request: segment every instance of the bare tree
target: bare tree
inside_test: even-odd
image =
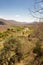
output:
[[[29,11],[31,15],[35,18],[42,20],[43,20],[43,0],[33,0],[33,9],[29,8]]]

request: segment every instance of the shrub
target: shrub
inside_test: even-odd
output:
[[[37,42],[35,47],[33,51],[35,53],[39,56],[41,56],[41,46],[39,42]]]
[[[16,48],[15,51],[18,63],[19,62],[20,62],[22,58],[23,54],[21,50],[21,45],[22,44],[18,43]]]
[[[8,28],[7,31],[10,31],[10,28]]]

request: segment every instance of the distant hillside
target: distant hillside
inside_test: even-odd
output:
[[[37,30],[41,29],[39,30],[43,29],[43,22],[37,22],[33,23],[35,22],[31,23],[27,23],[21,22],[23,23],[12,20],[10,20],[0,19],[0,31],[2,31],[2,32],[11,27],[12,26],[25,26],[31,28],[35,29],[33,30]]]
[[[22,23],[18,21],[12,20],[10,20],[0,19],[0,25],[18,25],[16,26],[21,25],[25,24],[23,23],[25,22]]]
[[[2,31],[2,32],[9,28],[9,27],[13,26],[17,26],[24,25],[26,23],[22,23],[12,20],[10,20],[0,19],[0,31]]]

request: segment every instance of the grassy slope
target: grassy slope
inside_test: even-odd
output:
[[[5,32],[1,33],[0,34],[0,41],[1,45],[0,43],[1,47],[0,50],[4,47],[2,46],[4,42],[4,40],[9,40],[12,35],[14,39],[17,40],[17,44],[19,42],[21,44],[22,50],[21,48],[23,55],[22,57],[24,61],[27,65],[27,63],[31,63],[32,60],[33,62],[33,60],[35,56],[33,52],[33,50],[37,41],[40,40],[43,47],[43,24],[42,23],[40,24],[35,25],[37,24],[33,24],[29,26],[22,26],[24,27],[20,26],[14,26],[6,30]],[[27,30],[27,28],[28,28],[28,29]],[[25,32],[25,30],[26,30],[26,31]],[[11,53],[12,55],[12,52]],[[40,57],[40,59],[41,59],[41,58]],[[33,64],[31,64],[31,65],[32,65]]]

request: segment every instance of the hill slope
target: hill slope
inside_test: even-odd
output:
[[[2,32],[11,27],[12,26],[17,26],[24,25],[26,23],[22,23],[12,20],[10,20],[0,19],[0,31]]]

